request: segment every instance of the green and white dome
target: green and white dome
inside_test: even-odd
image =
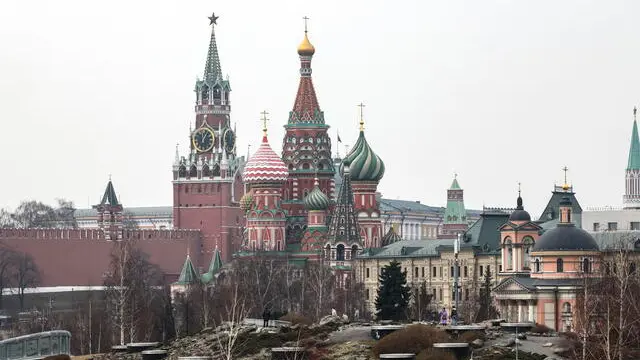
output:
[[[320,190],[318,180],[315,180],[315,185],[312,191],[305,197],[303,201],[306,209],[309,210],[325,210],[329,208],[330,202],[329,197]]]
[[[368,143],[364,135],[364,131],[361,129],[357,142],[349,153],[344,159],[341,168],[342,172],[345,165],[349,167],[350,176],[352,181],[377,181],[381,180],[384,174],[385,168],[384,164],[380,157],[373,152]]]

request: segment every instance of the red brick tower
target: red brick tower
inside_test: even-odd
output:
[[[333,180],[334,168],[331,156],[331,142],[327,132],[329,126],[325,124],[324,115],[319,106],[316,96],[311,76],[312,72],[311,62],[315,49],[308,39],[305,22],[305,33],[304,38],[297,51],[300,57],[300,81],[294,105],[285,128],[286,132],[283,141],[282,159],[288,168],[289,176],[283,188],[283,206],[287,211],[288,215],[287,232],[287,242],[292,243],[299,242],[306,226],[307,214],[302,200],[314,189],[314,176],[317,174],[320,191],[330,196],[335,187]]]
[[[195,86],[196,98],[195,111],[196,115],[195,128],[190,131],[188,156],[180,157],[177,148],[173,169],[173,188],[174,192],[173,213],[173,220],[175,228],[200,229],[203,237],[201,259],[209,258],[217,245],[225,260],[230,260],[232,252],[238,248],[241,237],[241,212],[238,201],[243,195],[243,187],[240,174],[245,158],[236,156],[236,136],[230,122],[230,85],[228,79],[223,79],[214,30],[218,17],[213,14],[209,18],[212,29],[203,79],[198,79]]]
[[[287,167],[277,154],[273,151],[268,142],[265,116],[265,125],[263,129],[264,134],[261,145],[256,152],[248,161],[243,172],[243,180],[250,188],[250,194],[242,198],[251,197],[252,201],[244,204],[247,209],[246,215],[247,223],[247,241],[243,246],[248,250],[285,251],[286,246],[285,239],[286,213],[281,207],[282,201],[282,187],[288,176]]]
[[[103,231],[105,239],[112,240],[122,239],[123,217],[123,207],[119,202],[110,177],[102,198],[100,204],[93,206],[98,213],[98,226]]]
[[[367,141],[364,132],[364,122],[362,114],[362,109],[364,105],[360,104],[361,113],[360,126],[360,133],[356,143],[343,161],[343,170],[348,164],[351,184],[354,200],[354,208],[358,218],[359,228],[363,246],[366,248],[376,248],[381,246],[381,240],[384,235],[380,215],[379,206],[376,196],[377,187],[384,174],[385,168],[384,164],[380,157],[372,150]]]

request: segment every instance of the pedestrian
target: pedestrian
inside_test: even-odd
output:
[[[270,312],[268,308],[269,307],[265,307],[264,311],[263,312],[263,327],[268,327],[269,325],[270,316],[271,316]]]
[[[439,314],[440,320],[440,324],[442,325],[446,325],[447,323],[448,314],[444,306]]]
[[[458,317],[457,311],[455,306],[452,307],[451,316],[451,325],[453,325],[453,326],[457,325]]]

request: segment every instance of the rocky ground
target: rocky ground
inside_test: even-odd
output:
[[[284,324],[277,327],[264,328],[253,324],[244,325],[238,334],[236,359],[267,360],[271,358],[270,349],[274,347],[301,346],[309,349],[308,360],[330,360],[334,359],[347,360],[364,360],[375,359],[371,350],[375,342],[370,336],[370,324],[360,323],[347,324],[341,318],[328,316],[319,323],[311,326],[297,325],[292,326]],[[182,356],[213,356],[213,359],[221,358],[221,344],[227,340],[228,328],[222,326],[218,328],[208,328],[194,336],[179,339],[163,347],[168,351],[168,359],[175,360]],[[518,360],[539,360],[564,359],[556,354],[566,347],[563,339],[557,337],[525,335],[521,334],[518,343]],[[503,333],[496,330],[487,330],[487,342],[477,342],[474,351],[474,360],[492,360],[515,359],[515,335]],[[141,360],[140,354],[106,354],[95,357],[95,360]]]

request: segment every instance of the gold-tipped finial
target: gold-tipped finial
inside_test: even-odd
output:
[[[366,105],[361,102],[359,105],[357,105],[360,109],[360,121],[359,123],[360,127],[360,131],[364,131],[364,122],[363,113],[363,109],[365,106]]]
[[[266,138],[267,134],[267,121],[269,121],[270,120],[266,117],[269,113],[265,110],[261,112],[262,118],[261,116],[261,120],[263,123],[263,134]]]
[[[306,16],[303,17],[304,22],[305,30],[304,38],[300,45],[299,45],[297,50],[299,55],[302,56],[311,56],[315,53],[315,49],[314,47],[310,42],[308,38],[308,26],[307,21],[310,19]]]
[[[562,186],[562,189],[565,191],[569,190],[570,187],[568,183],[567,178],[568,167],[566,166],[565,165],[562,169],[564,172],[564,182]]]

